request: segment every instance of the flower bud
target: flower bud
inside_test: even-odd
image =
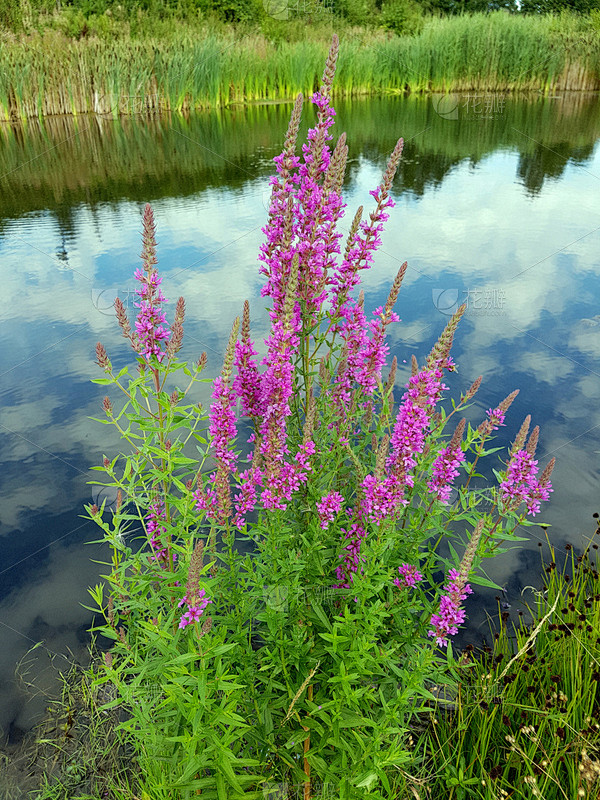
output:
[[[467,401],[471,399],[476,393],[480,387],[482,380],[482,376],[479,376],[473,383],[464,396],[463,400]]]
[[[111,368],[111,363],[108,357],[105,348],[99,341],[96,346],[96,351],[97,361],[96,363],[107,372],[109,372]]]

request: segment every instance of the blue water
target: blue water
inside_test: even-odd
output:
[[[268,330],[257,259],[273,157],[280,150],[290,106],[270,106],[223,117],[212,115],[151,125],[104,121],[102,130],[77,128],[67,142],[62,129],[49,131],[50,144],[32,130],[33,156],[7,129],[1,142],[0,257],[3,301],[0,307],[0,453],[2,489],[0,499],[0,726],[15,740],[36,721],[47,702],[42,695],[32,700],[13,679],[16,664],[39,639],[45,645],[26,658],[37,689],[55,691],[57,670],[73,659],[84,662],[89,620],[87,586],[97,583],[110,552],[98,543],[99,529],[82,519],[83,503],[93,502],[91,466],[122,449],[118,436],[89,418],[100,416],[103,388],[89,382],[102,374],[95,364],[95,342],[102,341],[116,367],[133,361],[112,313],[112,302],[118,294],[133,317],[134,269],[139,265],[141,213],[145,200],[152,200],[157,226],[159,265],[171,315],[178,295],[185,296],[187,309],[183,355],[193,361],[206,349],[210,378],[218,373],[232,321],[249,298],[254,336],[260,341]],[[469,306],[456,335],[453,354],[460,371],[449,378],[455,397],[482,374],[484,383],[467,417],[474,424],[514,388],[521,389],[497,441],[509,444],[527,413],[542,427],[538,452],[541,467],[556,455],[553,497],[540,516],[560,554],[568,541],[578,547],[594,529],[592,515],[600,506],[600,313],[599,98],[507,101],[502,114],[493,119],[463,116],[455,121],[437,118],[429,101],[395,99],[341,105],[337,131],[347,130],[352,150],[345,190],[346,230],[357,206],[373,207],[368,191],[377,185],[396,137],[407,134],[405,158],[393,187],[396,200],[374,268],[363,276],[368,310],[384,303],[390,283],[403,260],[410,264],[397,306],[401,319],[391,333],[392,350],[400,361],[396,398],[408,378],[411,354],[422,361],[458,304],[466,300]],[[527,529],[528,543],[485,566],[517,610],[522,587],[539,583],[539,541],[545,541],[542,528]],[[468,607],[470,637],[482,639],[496,592],[486,591]],[[210,386],[200,388],[196,399],[207,404]]]

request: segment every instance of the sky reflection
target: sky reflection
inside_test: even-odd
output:
[[[118,436],[89,418],[101,415],[102,388],[89,382],[101,374],[95,363],[95,343],[101,340],[117,368],[133,361],[111,311],[112,300],[119,295],[133,317],[134,269],[139,265],[141,213],[145,199],[152,200],[157,224],[158,253],[169,320],[178,296],[185,296],[187,311],[183,357],[193,361],[206,349],[209,378],[218,374],[231,323],[249,299],[254,337],[260,342],[268,330],[257,259],[272,157],[280,151],[289,106],[239,112],[219,123],[215,115],[138,130],[130,120],[96,134],[100,157],[89,163],[90,130],[35,160],[35,131],[31,131],[29,162],[19,162],[19,149],[6,130],[1,148],[0,253],[3,267],[3,302],[0,317],[0,458],[2,463],[0,620],[4,645],[0,662],[0,726],[18,737],[44,706],[43,696],[29,703],[11,680],[16,662],[38,638],[51,650],[84,659],[87,587],[98,581],[101,546],[84,544],[98,537],[98,529],[80,518],[83,502],[92,502],[91,467],[120,449]],[[497,442],[509,444],[527,413],[542,427],[538,455],[541,466],[556,454],[553,501],[541,515],[556,546],[577,545],[593,530],[591,515],[598,508],[600,433],[600,319],[598,315],[600,231],[597,97],[571,101],[508,101],[501,120],[437,120],[426,101],[393,99],[338,106],[337,134],[346,129],[351,147],[344,231],[359,204],[371,209],[369,191],[377,185],[396,136],[407,135],[405,160],[393,188],[396,200],[374,268],[362,277],[368,311],[384,303],[391,282],[404,259],[410,264],[397,306],[401,321],[391,329],[392,353],[398,356],[397,399],[408,377],[411,354],[422,361],[457,305],[468,299],[468,309],[456,335],[453,355],[460,371],[449,380],[455,397],[482,374],[483,386],[467,416],[476,426],[485,412],[515,388],[521,388]],[[540,528],[528,529],[525,546],[487,564],[488,572],[515,600],[524,586],[538,583]],[[487,604],[470,604],[468,635],[476,639],[486,632],[485,611],[492,608],[494,591],[483,591]],[[50,688],[46,654],[34,661],[40,687]],[[193,398],[207,404],[211,385],[204,384]]]

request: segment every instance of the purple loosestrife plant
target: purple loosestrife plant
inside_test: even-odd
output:
[[[348,150],[343,132],[333,144],[335,114],[331,100],[339,44],[334,36],[319,90],[309,99],[317,114],[300,155],[295,154],[304,98],[296,99],[282,154],[276,158],[269,212],[259,259],[270,323],[260,364],[252,337],[249,302],[233,325],[221,372],[208,385],[199,375],[208,362],[204,353],[192,368],[180,359],[185,303],[179,298],[171,327],[167,329],[157,265],[153,214],[147,205],[142,222],[144,247],[138,319],[133,332],[122,304],[116,301],[117,320],[137,356],[139,375],[115,374],[102,343],[96,349],[101,385],[115,385],[127,398],[120,413],[109,398],[104,399],[105,423],[117,425],[129,451],[98,466],[126,499],[111,518],[95,506],[87,508],[113,549],[106,606],[102,584],[90,591],[107,622],[98,629],[115,642],[97,682],[113,682],[132,717],[128,724],[147,774],[173,798],[198,793],[218,798],[260,797],[268,784],[299,783],[307,800],[317,784],[329,784],[338,797],[392,796],[397,764],[408,764],[413,756],[407,745],[411,719],[425,707],[429,682],[450,682],[446,661],[452,638],[466,618],[471,587],[491,584],[478,573],[481,562],[520,540],[514,533],[549,497],[553,459],[538,477],[535,455],[539,428],[527,440],[529,417],[517,435],[498,487],[470,487],[479,459],[488,456],[492,434],[504,422],[516,391],[490,410],[478,428],[450,419],[467,407],[481,386],[481,377],[448,410],[444,377],[457,371],[450,352],[464,306],[457,310],[419,365],[414,356],[410,374],[398,375],[396,358],[387,372],[389,330],[400,324],[395,307],[408,265],[402,264],[384,305],[374,308],[360,285],[362,272],[372,268],[393,200],[391,194],[402,151],[402,139],[395,146],[379,186],[371,192],[375,207],[364,221],[362,206],[351,221],[345,243],[338,228],[345,210],[342,194]],[[128,548],[122,534],[142,522],[142,547]],[[207,417],[192,392],[200,388],[210,397]],[[253,426],[249,441],[239,441],[240,422]],[[440,540],[449,543],[450,559],[437,551]]]

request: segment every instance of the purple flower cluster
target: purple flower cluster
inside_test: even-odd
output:
[[[261,422],[259,430],[261,437],[261,453],[264,459],[265,483],[270,489],[263,491],[263,501],[271,496],[276,496],[290,476],[289,471],[290,464],[284,460],[288,453],[287,438],[287,418],[291,415],[290,400],[294,391],[294,367],[293,358],[298,346],[297,330],[300,326],[299,320],[289,320],[284,317],[273,322],[270,336],[267,340],[268,352],[262,363],[266,368],[261,378],[261,394],[260,398]],[[274,507],[268,499],[269,507]]]
[[[208,516],[224,525],[231,514],[230,474],[234,471],[237,459],[232,447],[237,434],[236,420],[234,408],[236,400],[235,395],[228,381],[227,368],[224,368],[224,374],[217,377],[214,381],[211,406],[209,414],[210,422],[209,428],[216,464],[216,471],[212,473],[208,487],[199,486],[195,493],[196,507],[207,512]]]
[[[294,186],[298,180],[297,175],[293,174],[300,164],[300,158],[294,155],[295,145],[299,127],[302,99],[300,95],[295,104],[287,134],[283,154],[274,158],[278,175],[271,178],[272,192],[267,225],[262,230],[266,237],[266,242],[260,246],[259,259],[262,263],[260,271],[267,279],[261,291],[262,296],[270,297],[273,301],[272,318],[282,311],[285,298],[285,288],[287,284],[293,256],[293,249],[291,245],[294,205]]]
[[[464,580],[456,569],[450,569],[448,575],[451,583],[443,588],[446,593],[440,600],[439,613],[432,615],[430,622],[434,629],[428,631],[428,636],[435,637],[436,643],[440,646],[448,646],[448,636],[455,635],[458,631],[458,626],[464,622],[465,612],[460,604],[472,591],[471,587]]]
[[[293,230],[297,240],[296,250],[301,264],[298,295],[308,315],[309,324],[313,324],[327,297],[327,272],[335,265],[334,257],[339,251],[338,241],[343,234],[334,231],[345,207],[337,187],[340,162],[345,160],[347,153],[345,139],[341,137],[333,157],[326,143],[332,139],[329,129],[334,123],[335,111],[331,106],[328,94],[322,90],[312,95],[311,102],[319,108],[317,126],[308,132],[308,145],[303,145],[304,163],[300,164],[298,172],[298,189],[295,195],[296,207],[296,222]]]
[[[325,530],[334,519],[341,509],[344,499],[342,495],[338,492],[331,492],[326,495],[316,504],[319,515],[320,523],[321,528]]]
[[[188,606],[187,610],[183,613],[178,626],[181,630],[188,625],[198,621],[209,603],[214,602],[206,597],[206,590],[200,589],[195,596],[191,597],[187,593],[184,598],[179,601],[178,606],[182,608],[183,604]]]
[[[439,451],[432,468],[432,476],[427,484],[428,490],[436,494],[436,499],[445,504],[448,503],[453,481],[455,477],[459,474],[458,466],[465,460],[465,455],[460,446],[456,447],[448,446]]]
[[[401,577],[393,579],[393,583],[400,588],[414,588],[417,582],[421,581],[423,579],[423,575],[418,571],[414,565],[404,564],[397,568]]]
[[[360,352],[360,367],[355,378],[365,393],[371,396],[377,384],[377,378],[381,376],[381,372],[389,352],[389,347],[385,341],[386,330],[390,323],[399,321],[399,317],[394,311],[386,312],[383,307],[378,307],[373,313],[376,319],[369,322],[370,338],[366,337]]]
[[[236,512],[232,522],[241,530],[245,524],[245,515],[254,509],[257,501],[257,488],[262,485],[262,471],[253,465],[250,469],[245,470],[238,475],[238,484],[239,492],[234,495],[234,506]]]
[[[407,502],[404,497],[404,489],[409,481],[403,482],[396,474],[380,479],[375,475],[367,475],[360,485],[364,495],[361,507],[363,513],[372,523],[379,525],[387,519],[391,519],[403,505]]]
[[[242,329],[242,340],[236,340],[234,364],[238,373],[233,382],[233,390],[241,402],[241,415],[253,418],[258,418],[260,413],[261,378],[254,358],[257,354],[249,335],[249,305],[247,300],[244,305],[244,313]]]
[[[241,343],[236,341],[234,362],[238,372],[232,390],[241,402],[241,413],[255,420],[255,454],[259,455],[252,467],[234,475],[237,483],[234,523],[242,528],[245,515],[254,508],[260,490],[260,501],[265,509],[285,509],[292,495],[306,480],[311,469],[310,457],[314,452],[314,444],[308,440],[292,455],[288,444],[287,421],[291,413],[290,403],[295,391],[295,361],[299,344],[298,333],[303,324],[309,324],[321,310],[327,295],[327,273],[339,248],[335,227],[343,209],[340,191],[347,150],[342,136],[332,155],[327,143],[332,137],[328,130],[334,122],[335,110],[331,107],[329,92],[337,53],[333,47],[326,68],[323,87],[310,98],[318,110],[317,125],[308,132],[308,144],[303,147],[303,161],[293,154],[300,121],[301,96],[295,104],[283,153],[275,159],[278,175],[271,180],[272,191],[268,223],[263,230],[267,239],[260,252],[261,271],[267,280],[261,294],[272,299],[270,336],[266,339],[267,353],[262,362],[264,370],[260,375],[253,357],[256,353],[250,340],[248,311],[245,305]],[[207,486],[197,492],[198,508],[223,517],[225,483],[218,469]],[[222,413],[216,425],[223,426],[224,446],[232,429],[232,404],[223,396]],[[227,449],[222,447],[221,462],[225,463]],[[234,465],[231,459],[228,464],[232,472]]]
[[[300,446],[294,458],[293,463],[283,462],[276,479],[271,481],[263,491],[261,495],[261,502],[265,508],[285,510],[294,493],[307,481],[309,473],[313,470],[309,459],[315,454],[315,447],[314,442],[310,441]],[[266,476],[261,479],[266,483]]]
[[[345,421],[350,405],[354,387],[358,379],[358,375],[363,363],[363,354],[368,344],[368,338],[366,332],[366,320],[362,303],[348,304],[346,306],[344,324],[339,327],[340,333],[343,343],[343,352],[342,361],[337,372],[333,388],[333,401],[339,423]]]
[[[241,342],[235,341],[234,360],[237,371],[231,394],[222,383],[215,386],[210,432],[214,442],[218,469],[197,493],[197,506],[222,523],[232,515],[228,502],[231,474],[235,478],[233,522],[240,528],[245,524],[245,517],[259,501],[264,509],[285,509],[294,492],[308,479],[315,446],[309,436],[295,453],[290,452],[287,426],[296,389],[296,362],[299,357],[299,332],[312,326],[327,313],[332,331],[340,334],[345,353],[332,392],[333,403],[344,417],[357,384],[367,396],[375,390],[388,349],[385,339],[387,325],[398,319],[392,308],[399,285],[398,279],[385,307],[376,310],[374,320],[367,325],[362,305],[349,296],[358,281],[357,272],[370,266],[374,252],[381,244],[380,234],[388,215],[385,210],[394,205],[389,193],[402,151],[402,141],[397,144],[380,186],[371,193],[377,205],[368,222],[355,218],[343,261],[338,268],[335,257],[340,251],[337,224],[344,211],[341,192],[348,150],[343,133],[332,152],[329,145],[335,112],[331,104],[331,88],[337,56],[338,41],[336,36],[326,64],[321,89],[309,98],[317,110],[317,123],[309,132],[301,159],[294,154],[303,99],[299,95],[293,110],[282,154],[274,159],[278,174],[271,180],[272,190],[268,221],[263,231],[267,240],[260,248],[261,273],[267,278],[261,294],[271,299],[271,332],[266,340],[267,350],[260,374],[254,358],[257,354],[250,339],[248,308],[245,304]],[[233,396],[240,400],[241,413],[255,421],[253,466],[237,474],[230,444],[234,432]],[[325,529],[342,506],[333,495],[319,504],[320,525]]]
[[[368,269],[372,266],[374,253],[381,244],[380,234],[383,230],[383,223],[390,217],[385,209],[394,207],[395,203],[389,195],[389,190],[402,153],[404,140],[400,139],[397,144],[390,159],[383,181],[377,189],[370,191],[377,204],[375,210],[371,213],[369,223],[362,220],[349,241],[345,256],[340,265],[334,269],[330,280],[332,303],[332,318],[349,319],[348,299],[352,290],[360,281],[357,273],[361,269]]]
[[[379,477],[372,475],[366,476],[361,485],[364,495],[362,510],[366,517],[375,524],[380,524],[386,519],[392,518],[406,502],[405,489],[412,486],[414,481],[411,472],[417,464],[416,456],[423,452],[427,433],[435,407],[445,387],[441,380],[443,374],[441,367],[437,366],[433,370],[425,369],[411,377],[407,386],[408,390],[401,399],[390,443],[391,451],[386,462],[387,475]]]
[[[498,407],[494,409],[488,409],[487,414],[489,418],[489,428],[490,432],[497,429],[504,424],[505,414],[501,407]]]
[[[137,269],[134,277],[140,282],[141,288],[135,292],[141,299],[134,304],[140,309],[135,322],[137,336],[132,341],[136,350],[149,362],[153,355],[161,362],[165,354],[162,348],[162,343],[168,342],[171,332],[162,326],[167,321],[160,304],[167,302],[162,293],[160,286],[162,280],[155,267],[157,262],[156,254],[155,225],[151,206],[146,204],[143,215],[143,248],[142,252],[143,270]],[[117,308],[118,315],[123,313],[121,303],[121,309]],[[123,326],[124,319],[119,322]],[[127,322],[124,328],[128,328]]]
[[[340,173],[345,165],[347,150],[344,139],[339,140],[333,158],[327,143],[333,138],[328,129],[334,124],[335,110],[331,107],[328,88],[325,84],[319,92],[313,94],[310,99],[318,110],[317,125],[308,131],[308,144],[303,145],[303,163],[293,152],[299,126],[302,98],[298,97],[291,119],[284,152],[275,159],[278,175],[271,182],[273,187],[267,226],[263,230],[267,242],[260,247],[261,272],[268,278],[261,295],[271,297],[273,301],[271,316],[273,322],[282,313],[285,297],[285,290],[290,274],[293,257],[297,254],[299,261],[298,294],[310,321],[314,321],[327,297],[327,272],[333,265],[335,253],[339,253],[338,241],[342,234],[334,230],[344,208],[340,192]],[[336,53],[329,57],[335,63]]]
[[[236,398],[231,388],[221,375],[214,380],[212,398],[215,402],[211,405],[209,433],[212,438],[212,442],[216,459],[226,465],[229,470],[233,469],[237,459],[236,455],[231,449],[231,444],[237,435],[236,420],[234,408]]]
[[[236,420],[234,408],[236,399],[229,383],[220,375],[215,379],[212,397],[214,402],[211,406],[209,434],[211,435],[217,467],[215,482],[219,518],[222,523],[230,515],[231,505],[229,479],[237,460],[237,456],[231,447],[237,435]]]
[[[188,625],[198,621],[203,613],[207,605],[213,601],[207,597],[205,589],[200,588],[199,581],[203,566],[204,541],[200,538],[196,543],[193,550],[190,561],[185,595],[178,603],[179,608],[187,604],[187,610],[182,614],[179,625],[180,630],[184,628]],[[201,636],[210,628],[211,620],[209,617],[205,622],[202,629]]]
[[[447,388],[442,382],[443,371],[439,365],[432,369],[425,369],[410,378],[407,391],[401,401],[391,439],[391,451],[388,461],[388,467],[398,474],[406,476],[406,485],[413,486],[408,474],[416,464],[416,455],[422,453],[425,443],[425,439],[435,407],[441,396],[442,391]]]
[[[524,501],[527,506],[527,514],[534,516],[540,512],[540,501],[549,499],[549,495],[553,488],[545,473],[538,482],[536,477],[538,472],[537,462],[526,450],[520,449],[513,454],[508,465],[506,476],[500,484],[500,497],[503,503],[515,509]]]
[[[159,362],[163,359],[165,354],[161,346],[161,342],[169,342],[170,330],[163,328],[166,318],[160,304],[166,301],[159,286],[162,281],[155,270],[146,275],[138,268],[135,273],[135,277],[141,284],[141,288],[135,292],[141,298],[140,302],[133,303],[140,309],[135,322],[141,355],[149,362],[152,356],[156,356]]]

